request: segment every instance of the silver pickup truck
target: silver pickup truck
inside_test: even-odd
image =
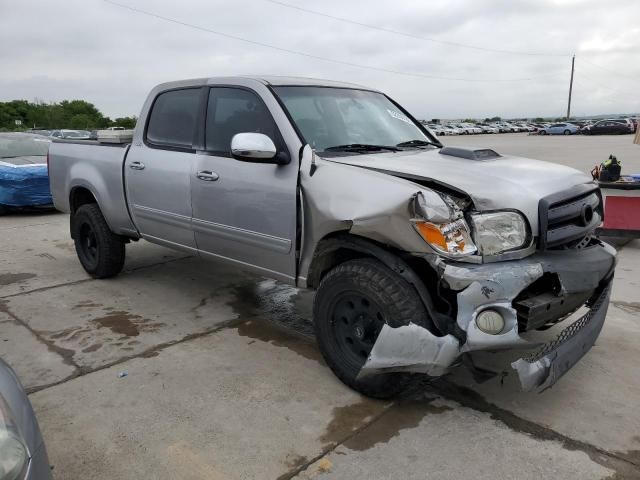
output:
[[[500,154],[488,148],[446,147],[400,105],[381,92],[355,85],[312,79],[265,77],[226,77],[171,82],[154,87],[145,102],[130,144],[116,145],[90,141],[55,140],[50,149],[49,166],[51,188],[56,208],[70,213],[70,229],[81,264],[90,275],[101,279],[118,274],[124,263],[126,243],[141,239],[232,264],[301,288],[315,289],[314,322],[318,345],[328,365],[345,384],[369,396],[388,397],[402,390],[411,372],[439,376],[480,350],[522,349],[524,355],[512,363],[525,391],[549,388],[592,347],[605,321],[615,263],[615,250],[592,235],[603,219],[602,195],[587,175],[560,165]],[[550,341],[540,340],[545,330],[556,332]]]

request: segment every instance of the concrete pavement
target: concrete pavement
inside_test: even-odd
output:
[[[0,217],[0,355],[14,367],[28,389],[40,421],[56,479],[150,478],[161,479],[349,479],[358,476],[375,479],[468,478],[640,478],[640,369],[636,368],[640,345],[638,284],[640,280],[640,240],[622,247],[612,301],[603,332],[593,350],[554,387],[541,395],[521,393],[513,374],[478,385],[460,368],[446,378],[431,383],[417,378],[412,390],[392,403],[365,399],[342,385],[324,364],[314,343],[310,324],[312,294],[143,242],[128,244],[126,270],[117,278],[99,281],[88,278],[78,263],[68,233],[68,217],[62,213]],[[475,360],[491,366],[509,365],[506,358],[486,354]]]

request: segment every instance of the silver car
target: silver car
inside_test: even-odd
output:
[[[0,359],[0,480],[47,480],[52,478],[47,453],[34,411],[28,398],[16,374],[5,362]]]

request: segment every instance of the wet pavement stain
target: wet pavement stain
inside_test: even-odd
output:
[[[82,350],[83,353],[87,353],[94,352],[98,350],[102,347],[102,344],[100,343],[95,343],[97,344],[93,344],[83,349]]]
[[[0,285],[8,285],[14,283],[22,282],[29,279],[36,277],[38,275],[31,273],[8,273],[4,274],[0,274]]]
[[[276,480],[286,480],[290,479],[294,475],[303,467],[310,461],[306,457],[295,454],[289,454],[286,458],[285,462],[289,470],[278,477]]]
[[[103,305],[99,303],[95,303],[92,301],[84,301],[78,303],[71,308],[73,309],[92,308],[96,308],[104,306]]]
[[[138,336],[140,333],[138,326],[132,321],[137,320],[142,320],[142,316],[133,314],[126,311],[115,311],[103,317],[99,317],[90,321],[98,325],[98,328],[109,328],[114,333],[129,337]]]
[[[60,249],[65,250],[72,252],[75,252],[75,247],[73,243],[55,243],[54,246]]]
[[[41,332],[38,332],[30,328],[26,323],[21,321],[9,308],[7,301],[0,300],[0,312],[4,313],[13,319],[16,324],[25,326],[28,329],[44,344],[45,344],[48,350],[59,355],[61,357],[64,364],[71,366],[77,369],[78,368],[73,359],[75,351],[55,345],[52,341],[42,337]]]
[[[378,420],[372,423],[352,437],[347,440],[343,445],[351,450],[358,451],[365,451],[379,444],[383,444],[388,443],[391,439],[400,434],[402,430],[416,428],[427,415],[442,414],[454,409],[446,405],[437,406],[432,404],[432,399],[418,400],[414,399],[409,401],[403,401],[390,407]]]
[[[635,314],[640,313],[640,302],[633,302],[615,301],[610,302],[616,307],[628,313]]]
[[[284,347],[308,359],[319,362],[323,361],[320,353],[315,344],[310,340],[290,331],[285,330],[278,325],[262,319],[253,319],[242,323],[237,327],[237,331],[240,336],[262,341],[278,347]]]
[[[232,297],[227,303],[234,311],[240,319],[258,316],[264,319],[281,324],[305,336],[313,337],[312,306],[313,292],[305,290],[299,290],[288,285],[277,282],[273,280],[256,279],[230,286]]]
[[[387,402],[372,400],[373,399],[362,398],[359,402],[341,407],[334,407],[332,420],[327,426],[325,431],[319,440],[327,445],[334,445],[343,441],[356,431],[382,414],[391,404]]]

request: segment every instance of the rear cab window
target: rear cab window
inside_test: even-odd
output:
[[[146,141],[153,146],[192,150],[195,130],[198,119],[198,111],[201,92],[200,87],[166,91],[158,95],[155,100],[150,113],[145,136]]]

